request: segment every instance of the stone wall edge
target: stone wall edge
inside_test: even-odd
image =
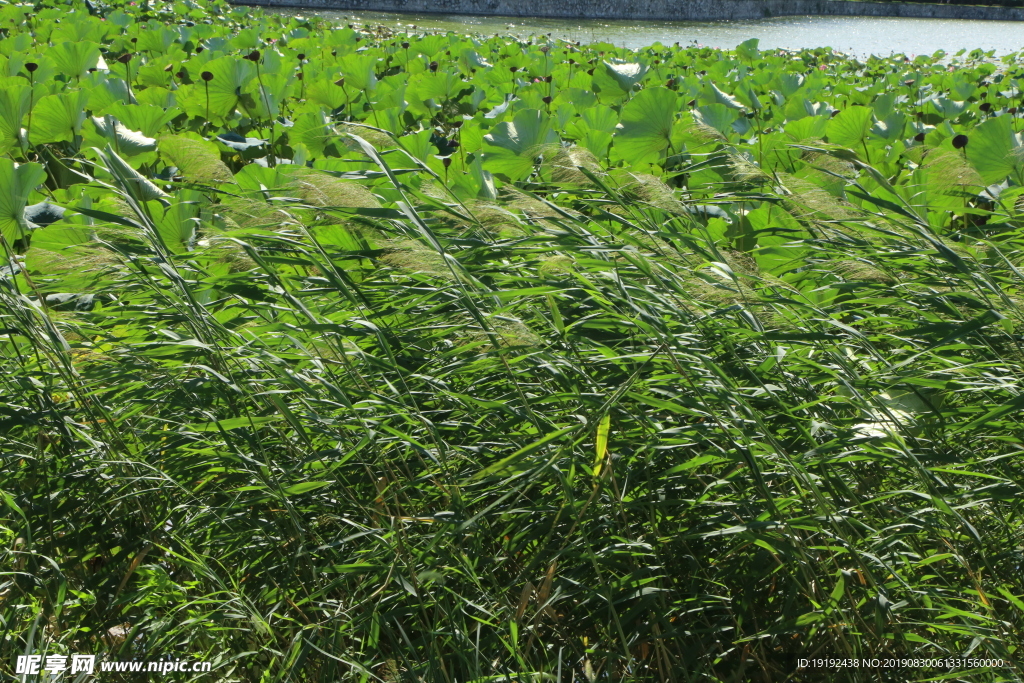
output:
[[[862,2],[841,0],[557,0],[541,3],[524,3],[520,0],[243,0],[232,4],[269,7],[297,7],[316,9],[444,14],[463,14],[520,17],[704,21],[747,20],[786,16],[862,16],[1024,21],[1024,9],[989,6],[912,3]]]

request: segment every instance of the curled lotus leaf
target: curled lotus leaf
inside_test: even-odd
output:
[[[66,211],[63,207],[52,204],[46,199],[42,202],[27,206],[24,211],[25,220],[29,223],[38,226],[46,226],[56,222],[62,220]]]
[[[141,132],[131,130],[118,121],[115,117],[108,115],[103,117],[92,117],[92,122],[97,132],[103,137],[115,144],[117,151],[126,156],[134,156],[138,154],[155,151],[157,147],[157,142],[155,138],[148,137]]]
[[[243,152],[253,148],[265,145],[267,141],[259,138],[251,137],[244,137],[236,133],[231,132],[217,135],[217,139],[225,145],[234,150]]]

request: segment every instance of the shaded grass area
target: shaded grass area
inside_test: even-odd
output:
[[[1010,659],[1019,633],[1019,431],[1013,393],[1020,341],[979,310],[975,293],[943,291],[960,273],[926,242],[821,239],[809,265],[833,272],[837,290],[856,290],[862,302],[820,304],[774,281],[734,270],[678,216],[623,203],[645,243],[582,217],[553,219],[547,228],[522,221],[529,236],[505,241],[429,232],[441,253],[410,237],[404,258],[324,244],[313,230],[252,231],[241,244],[254,266],[218,280],[230,295],[218,311],[199,303],[209,290],[198,262],[171,262],[159,273],[123,268],[104,281],[105,304],[88,314],[48,313],[6,294],[8,325],[15,327],[5,378],[5,466],[11,572],[5,591],[6,627],[50,646],[133,654],[202,652],[241,681],[271,670],[281,680],[371,675],[471,681],[486,675],[592,670],[618,678],[663,678],[783,676],[797,653],[878,656],[967,650]],[[873,330],[842,323],[877,305]]]

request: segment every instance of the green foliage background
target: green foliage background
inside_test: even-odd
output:
[[[40,5],[0,3],[0,548],[0,675],[11,681],[16,654],[100,654],[110,659],[207,658],[221,681],[748,680],[1016,680],[1024,612],[1022,577],[1022,306],[1024,154],[1019,56],[973,54],[856,59],[827,50],[761,51],[753,40],[730,52],[658,45],[637,51],[548,40],[400,34],[196,2],[96,5],[52,0]],[[982,665],[795,671],[796,657],[978,658]]]

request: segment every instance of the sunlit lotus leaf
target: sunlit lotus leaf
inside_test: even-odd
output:
[[[694,115],[696,121],[717,130],[727,137],[732,131],[732,124],[737,120],[738,116],[737,112],[720,103],[712,103],[698,108]]]
[[[349,97],[353,98],[358,94],[339,85],[331,78],[324,78],[308,84],[305,89],[306,97],[311,101],[322,105],[330,110],[336,110],[349,102]]]
[[[97,135],[109,141],[120,154],[130,157],[141,154],[155,151],[157,147],[156,139],[146,136],[142,132],[132,130],[121,123],[113,116],[108,115],[103,117],[92,117],[91,122],[93,129]]]
[[[141,32],[136,48],[154,54],[164,54],[180,37],[178,32],[168,27],[162,27]]]
[[[1007,116],[1000,116],[988,120],[973,129],[968,136],[969,141],[965,149],[967,158],[978,172],[986,185],[999,182],[1020,167],[1022,161],[1021,148],[1015,135],[1011,119]]]
[[[787,122],[784,129],[786,134],[794,141],[799,142],[824,138],[825,137],[829,120],[827,118],[818,116],[809,116],[793,121]]]
[[[902,137],[907,121],[907,116],[901,112],[895,112],[876,122],[868,131],[871,136],[891,141]]]
[[[206,89],[208,86],[210,117],[225,117],[234,112],[241,98],[247,91],[251,82],[255,79],[256,73],[252,62],[235,57],[223,57],[207,63],[204,69],[214,75],[206,86],[201,82],[194,86],[193,96],[200,104],[205,104]]]
[[[69,17],[65,17],[55,28],[50,37],[50,41],[55,44],[69,43],[73,44],[89,42],[100,43],[109,32],[111,28],[98,17],[90,16],[76,13]]]
[[[828,142],[857,150],[858,151],[873,123],[871,108],[860,106],[852,106],[843,110],[828,123],[827,130]]]
[[[31,89],[26,85],[15,85],[0,89],[0,153],[4,153],[20,144],[21,134],[25,117],[28,113],[30,104]]]
[[[624,97],[633,90],[634,86],[642,80],[648,71],[647,65],[642,63],[611,63],[603,60],[595,69],[593,77],[593,85],[600,90],[602,99],[609,98],[620,98]]]
[[[422,99],[433,99],[440,102],[457,99],[461,94],[471,92],[473,87],[462,80],[460,73],[456,71],[446,71],[435,73],[426,72],[417,75],[411,84]]]
[[[760,56],[760,52],[758,48],[759,42],[758,38],[752,38],[737,45],[736,50],[737,55],[743,60],[747,62],[751,62],[758,59]]]
[[[130,129],[136,130],[149,137],[155,137],[165,130],[168,124],[176,118],[181,112],[175,108],[166,109],[156,105],[130,105],[119,104],[107,109],[104,113],[113,116]]]
[[[626,161],[635,162],[663,152],[671,143],[671,135],[676,114],[678,110],[676,93],[664,87],[645,88],[622,107],[621,127],[615,134],[615,147]]]
[[[378,61],[377,57],[370,55],[353,54],[345,57],[340,63],[341,72],[346,81],[346,86],[353,89],[357,92],[362,91],[374,91],[377,85],[376,70]]]
[[[289,132],[289,138],[295,142],[304,144],[316,156],[323,156],[326,148],[337,136],[327,118],[322,112],[301,114]]]
[[[179,190],[174,194],[169,206],[164,209],[163,215],[156,220],[157,231],[166,247],[173,253],[184,253],[191,250],[194,244],[199,223],[200,209],[204,199],[201,193],[195,190]]]
[[[779,76],[779,87],[780,91],[784,97],[790,97],[796,93],[803,85],[805,80],[803,74],[790,73],[786,73]]]
[[[9,245],[20,239],[32,227],[25,214],[27,200],[32,190],[46,179],[46,174],[41,164],[33,163],[16,164],[10,158],[0,157],[0,233]]]
[[[89,69],[98,67],[100,57],[100,45],[90,42],[81,42],[75,43],[67,42],[55,46],[48,51],[48,55],[54,62],[57,72],[69,78],[80,78],[86,75]]]
[[[600,105],[594,105],[594,106],[583,109],[580,118],[585,125],[592,130],[610,133],[614,132],[619,122],[619,115],[612,109],[606,106]]]
[[[516,113],[514,120],[501,123],[494,127],[493,132],[484,136],[485,145],[484,168],[496,175],[503,175],[511,180],[519,180],[529,175],[532,171],[537,157],[542,153],[544,146],[557,142],[557,134],[551,129],[548,115],[538,110],[525,109]]]
[[[31,143],[35,144],[68,141],[74,141],[76,136],[80,134],[86,117],[85,107],[88,101],[88,91],[78,90],[65,93],[43,97],[35,107],[31,132]]]
[[[721,104],[731,109],[739,110],[744,108],[744,104],[735,97],[723,91],[711,80],[705,81],[705,88],[704,101],[714,104],[714,103]]]

